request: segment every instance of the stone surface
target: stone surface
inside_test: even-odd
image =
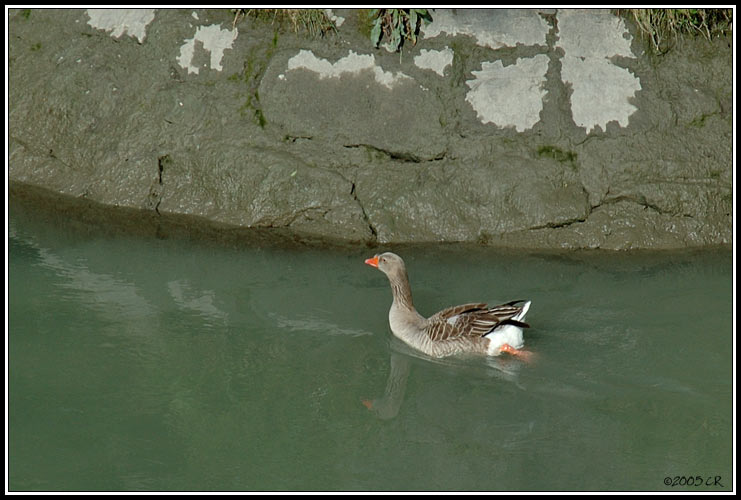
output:
[[[15,196],[40,189],[111,207],[126,218],[137,210],[156,218],[188,217],[210,221],[217,227],[295,235],[302,238],[386,246],[414,242],[462,242],[535,248],[678,248],[731,243],[733,232],[733,83],[731,39],[682,38],[667,54],[656,56],[630,23],[604,10],[436,9],[415,45],[405,44],[401,54],[371,47],[363,11],[333,8],[338,31],[319,39],[249,17],[236,23],[229,9],[10,10],[8,19],[8,176]]]
[[[399,71],[385,71],[377,65],[373,55],[359,55],[351,51],[333,63],[306,50],[301,50],[296,54],[292,51],[285,51],[273,57],[262,78],[259,93],[265,119],[279,128],[284,136],[324,140],[347,147],[370,147],[403,158],[429,160],[444,154],[446,140],[444,130],[440,123],[442,107],[438,99],[411,77]]]

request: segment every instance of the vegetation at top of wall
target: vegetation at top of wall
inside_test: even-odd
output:
[[[308,32],[311,36],[324,35],[330,32],[336,32],[336,26],[323,9],[241,9],[232,9],[235,15],[233,23],[234,28],[243,18],[248,17],[283,26],[290,26],[294,33],[302,31]]]
[[[375,48],[386,38],[393,51],[400,51],[407,39],[414,45],[417,41],[419,31],[423,23],[428,23],[432,21],[432,17],[428,9],[356,9],[361,20],[360,25],[363,32],[365,26],[369,26],[367,34]],[[289,27],[296,33],[303,31],[307,32],[313,36],[319,35],[323,36],[330,32],[336,32],[337,28],[324,9],[253,9],[239,8],[230,10],[234,14],[233,25],[233,30],[239,22],[248,17],[277,25],[284,28]]]
[[[372,26],[370,37],[371,41],[376,48],[384,37],[388,39],[391,46],[394,51],[399,51],[405,40],[410,40],[413,45],[416,44],[418,32],[423,22],[431,22],[432,18],[427,9],[375,9],[371,12]]]
[[[660,53],[665,53],[669,48],[669,42],[676,39],[680,34],[686,34],[701,35],[709,40],[727,33],[732,33],[733,25],[733,9],[620,9],[620,13],[633,19],[644,34],[648,36],[655,50]]]

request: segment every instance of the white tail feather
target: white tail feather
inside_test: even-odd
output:
[[[487,350],[487,354],[491,356],[498,356],[502,345],[507,344],[516,349],[520,349],[524,345],[523,332],[522,328],[511,324],[505,324],[496,328],[491,332],[485,336],[490,341]],[[529,309],[532,301],[527,301],[523,306],[521,311],[512,318],[518,321],[522,321]]]

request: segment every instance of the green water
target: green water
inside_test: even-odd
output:
[[[391,296],[385,276],[362,263],[373,251],[242,248],[81,232],[71,225],[34,222],[11,211],[8,272],[8,473],[10,490],[587,490],[725,491],[732,490],[733,355],[731,251],[650,254],[501,252],[450,247],[397,250],[407,261],[416,305],[424,315],[461,302],[532,299],[525,345],[539,357],[529,366],[510,359],[463,358],[437,361],[418,356],[392,339],[386,319]],[[664,486],[665,477],[682,485]],[[373,399],[371,411],[362,402]]]

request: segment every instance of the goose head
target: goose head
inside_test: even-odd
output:
[[[391,252],[386,252],[381,254],[377,254],[373,257],[365,260],[365,263],[380,270],[386,274],[390,279],[395,278],[406,280],[407,278],[405,264],[401,257]]]

